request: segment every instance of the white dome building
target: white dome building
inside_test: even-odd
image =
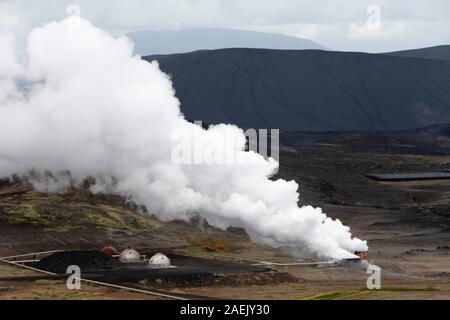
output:
[[[152,268],[167,268],[171,266],[171,263],[169,258],[165,255],[161,253],[156,253],[156,254],[152,256],[149,260],[149,266]]]
[[[141,262],[141,257],[139,253],[135,250],[130,248],[123,250],[120,254],[119,258],[120,262],[125,263]]]

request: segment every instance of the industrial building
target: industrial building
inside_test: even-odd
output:
[[[411,181],[434,180],[443,180],[450,179],[450,172],[417,172],[415,173],[395,173],[373,174],[366,174],[366,178],[367,177],[373,180],[380,181],[392,182],[403,181]]]

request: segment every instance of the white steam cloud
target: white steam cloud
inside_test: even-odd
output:
[[[274,161],[266,160],[256,153],[244,151],[245,139],[243,131],[234,126],[219,125],[206,130],[184,120],[169,77],[159,70],[158,62],[149,63],[133,55],[133,46],[126,37],[114,37],[95,27],[88,21],[78,17],[70,17],[62,21],[50,23],[29,33],[27,49],[28,61],[26,65],[17,62],[13,39],[9,36],[0,36],[0,177],[7,177],[14,174],[25,175],[32,170],[39,172],[52,171],[56,176],[68,171],[77,183],[90,176],[97,177],[93,191],[107,191],[123,195],[142,205],[162,220],[186,219],[199,214],[212,225],[222,228],[232,226],[244,228],[253,240],[273,246],[290,246],[299,255],[306,254],[335,259],[353,257],[352,251],[367,249],[366,242],[352,237],[350,230],[339,221],[330,219],[318,208],[298,206],[298,185],[293,181],[267,179],[279,165]],[[181,130],[213,141],[224,135],[233,137],[240,142],[238,146],[223,145],[224,148],[236,148],[241,164],[215,165],[176,165],[171,160],[173,133]],[[56,183],[36,184],[37,188],[54,191],[70,180],[59,179]]]

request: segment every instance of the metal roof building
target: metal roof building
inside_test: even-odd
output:
[[[373,180],[380,181],[409,181],[432,180],[439,180],[450,179],[450,172],[420,172],[418,173],[397,173],[375,174],[366,174],[366,178],[367,177]]]

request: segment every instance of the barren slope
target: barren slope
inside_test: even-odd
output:
[[[244,128],[276,128],[289,131],[310,131],[329,130],[338,131],[361,130],[391,130],[408,129],[450,121],[450,61],[399,58],[385,55],[307,50],[224,49],[163,56],[149,56],[146,60],[158,60],[163,71],[171,75],[177,95],[181,102],[181,110],[190,121],[201,120],[206,123],[232,123]]]

